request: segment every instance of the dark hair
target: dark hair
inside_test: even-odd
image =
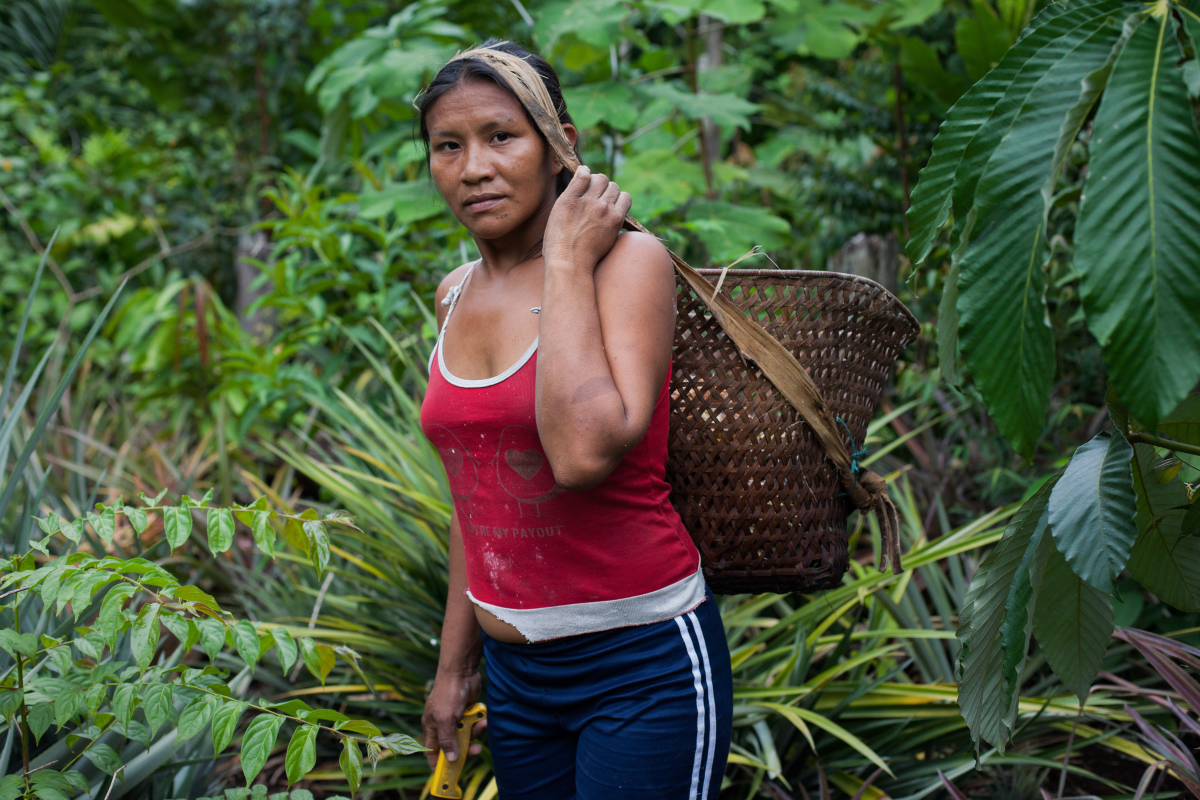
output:
[[[416,105],[419,112],[419,134],[424,146],[427,162],[430,154],[430,140],[427,124],[427,115],[437,100],[454,88],[470,80],[483,80],[491,82],[520,102],[516,95],[490,63],[474,57],[450,62],[441,68],[417,100]],[[517,45],[491,38],[482,45],[520,58],[530,64],[539,75],[551,98],[560,121],[564,124],[575,124],[567,110],[558,77],[547,61]],[[564,168],[556,175],[556,194],[562,194],[572,177],[572,173]],[[549,147],[548,141],[526,109],[526,117],[544,143]]]

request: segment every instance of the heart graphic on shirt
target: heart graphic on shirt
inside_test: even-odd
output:
[[[527,481],[532,480],[542,467],[545,459],[544,455],[536,449],[530,449],[522,451],[517,449],[507,449],[504,454],[505,461],[511,468]]]
[[[457,478],[462,469],[464,461],[462,451],[456,448],[449,449],[440,449],[439,452],[442,458],[447,472],[451,478]]]

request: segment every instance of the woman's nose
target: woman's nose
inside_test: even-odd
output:
[[[462,176],[464,181],[472,183],[486,179],[494,174],[494,166],[487,147],[467,145],[466,150],[466,158]]]

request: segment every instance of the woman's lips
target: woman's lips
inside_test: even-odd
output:
[[[482,198],[477,200],[469,201],[465,204],[466,209],[474,213],[481,213],[491,209],[498,205],[504,198],[501,196],[494,197]]]

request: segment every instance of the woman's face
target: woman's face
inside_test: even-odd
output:
[[[520,103],[513,96],[489,81],[471,80],[452,89],[438,99],[428,113],[426,121],[430,139],[430,168],[433,180],[458,220],[478,239],[497,239],[514,231],[541,209],[550,209],[555,199],[555,176],[562,166],[526,115]],[[567,137],[574,143],[575,129],[567,124]]]

